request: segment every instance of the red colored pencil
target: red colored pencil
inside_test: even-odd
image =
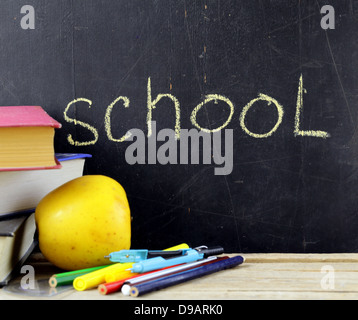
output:
[[[150,272],[136,274],[125,279],[120,280],[108,283],[105,283],[98,286],[98,289],[99,293],[104,295],[119,291],[124,283],[129,279],[135,278],[141,276],[155,272],[160,271],[158,270],[154,270],[152,271],[148,271]],[[179,265],[176,265],[172,266],[160,269],[161,270],[163,270],[171,268],[178,266]]]

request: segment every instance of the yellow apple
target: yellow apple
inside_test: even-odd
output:
[[[118,182],[111,178],[101,175],[86,175],[68,182],[51,192],[42,199],[36,208],[35,217],[38,230],[40,250],[47,259],[58,267],[67,270],[76,270],[103,265],[111,263],[104,256],[112,252],[130,248],[131,236],[131,223],[130,210],[125,190]]]

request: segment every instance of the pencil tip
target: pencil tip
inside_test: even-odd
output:
[[[98,286],[98,290],[100,294],[105,295],[107,294],[107,288],[102,284]]]

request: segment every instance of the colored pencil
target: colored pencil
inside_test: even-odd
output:
[[[109,266],[107,265],[103,266],[101,266],[83,269],[72,271],[56,274],[52,275],[49,280],[49,283],[50,287],[55,287],[59,286],[72,284],[75,278],[86,274],[103,268]]]
[[[175,274],[205,265],[211,263],[219,261],[224,259],[228,259],[228,256],[218,257],[213,257],[215,256],[207,258],[207,259],[181,265],[172,269],[166,270],[161,270],[149,275],[145,275],[138,277],[134,279],[130,279],[122,286],[121,291],[123,295],[129,296],[131,287],[142,283],[152,281],[156,279],[163,278],[163,277]]]
[[[98,288],[99,293],[104,295],[116,292],[120,290],[124,283],[133,278],[139,277],[153,273],[158,272],[158,270],[154,270],[146,273],[141,274],[137,273],[132,273],[132,276],[128,276],[128,277],[117,281],[105,283],[99,285]],[[175,266],[172,266],[161,269],[159,270],[162,270],[177,267]]]
[[[140,296],[150,292],[158,290],[194,279],[223,270],[234,267],[244,262],[244,258],[241,256],[235,256],[235,257],[219,261],[193,269],[176,274],[155,280],[146,282],[132,286],[130,291],[130,295],[134,297]]]

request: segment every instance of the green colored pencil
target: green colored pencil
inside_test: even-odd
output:
[[[59,286],[72,284],[75,278],[86,274],[97,270],[106,267],[110,266],[108,265],[103,265],[105,266],[101,266],[84,269],[66,272],[58,274],[55,274],[50,277],[49,282],[50,287],[55,287]]]

